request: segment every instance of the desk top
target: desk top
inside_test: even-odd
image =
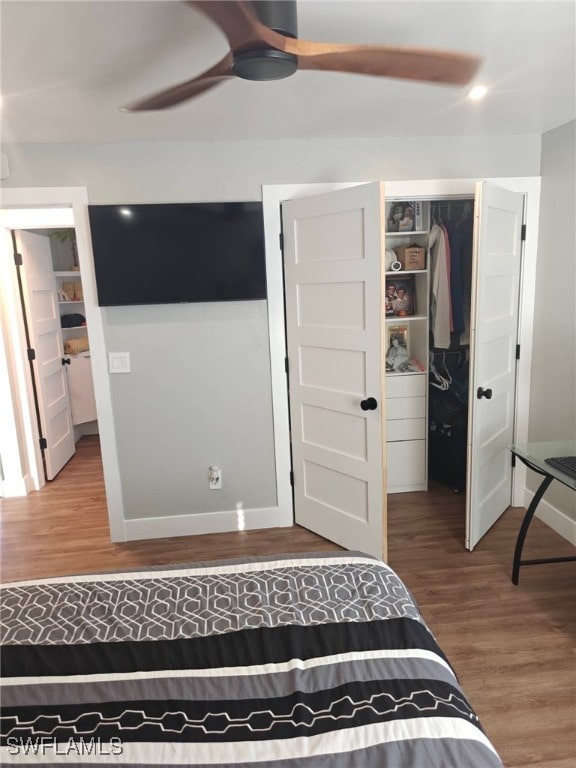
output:
[[[572,456],[576,455],[576,441],[565,441],[541,442],[517,443],[509,446],[511,451],[545,473],[553,477],[574,490],[576,490],[576,479],[573,478],[545,462],[546,458],[565,456]]]

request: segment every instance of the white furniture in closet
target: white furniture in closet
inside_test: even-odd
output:
[[[393,281],[411,276],[414,281],[415,295],[414,314],[403,316],[387,316],[385,320],[385,338],[389,339],[391,328],[406,327],[408,336],[408,351],[410,359],[419,362],[422,367],[422,371],[386,372],[386,418],[387,490],[392,493],[427,490],[427,422],[429,307],[429,258],[428,254],[429,216],[429,203],[421,203],[422,211],[421,225],[417,230],[408,232],[396,232],[386,231],[386,252],[395,251],[399,246],[417,244],[425,249],[425,264],[422,270],[392,270],[387,258],[386,282]],[[386,207],[387,211],[386,221],[390,220],[390,213],[397,201],[389,200]]]
[[[54,275],[58,291],[58,303],[60,316],[72,314],[79,314],[85,317],[85,312],[80,272],[70,269],[68,270],[55,270]],[[62,333],[64,342],[70,339],[79,338],[87,334],[86,325],[79,325],[68,328],[62,327]]]

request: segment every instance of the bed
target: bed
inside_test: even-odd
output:
[[[410,592],[393,570],[377,559],[359,553],[331,552],[197,563],[135,571],[45,579],[4,585],[1,596],[2,648],[2,764],[165,766],[272,766],[276,768],[345,766],[351,768],[501,768],[502,764],[459,685],[451,666],[425,623]]]

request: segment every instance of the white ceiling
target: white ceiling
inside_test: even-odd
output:
[[[226,40],[217,28],[198,12],[174,0],[155,1],[75,0],[71,2],[4,0],[0,3],[1,48],[2,138],[3,142],[104,142],[138,140],[223,140],[483,134],[539,134],[575,119],[575,3],[571,0],[510,0],[443,0],[299,0],[299,37],[309,40],[435,47],[480,53],[484,60],[477,79],[491,88],[485,100],[475,103],[466,98],[467,89],[347,74],[300,72],[285,80],[263,83],[236,80],[222,85],[184,105],[160,113],[122,113],[120,106],[194,76],[215,63],[227,50]]]

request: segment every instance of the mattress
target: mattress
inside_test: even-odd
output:
[[[501,762],[459,684],[449,662],[425,622],[408,588],[389,566],[362,553],[338,552],[198,563],[125,572],[55,578],[7,584],[1,593],[2,653],[1,764],[169,766],[318,766],[421,768],[501,768]]]

